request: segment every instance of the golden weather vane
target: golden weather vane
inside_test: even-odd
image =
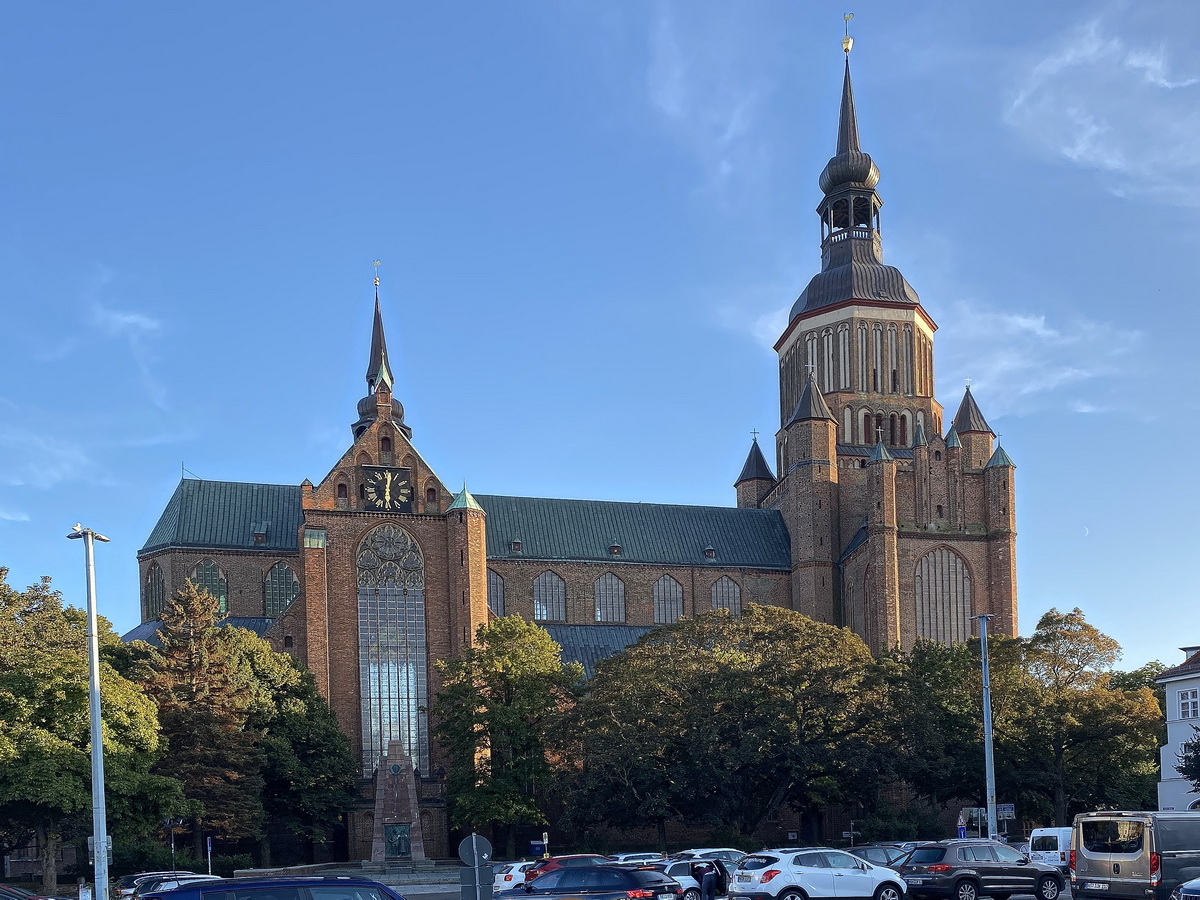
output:
[[[853,39],[849,34],[849,23],[855,17],[853,12],[846,12],[843,17],[845,24],[845,34],[842,41],[842,47],[845,53],[849,54],[853,46]]]

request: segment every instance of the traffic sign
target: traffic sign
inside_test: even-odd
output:
[[[997,804],[996,810],[998,820],[1015,820],[1015,804]]]
[[[473,833],[467,837],[463,839],[458,848],[458,856],[465,866],[478,867],[490,863],[492,857],[493,847],[486,837]]]

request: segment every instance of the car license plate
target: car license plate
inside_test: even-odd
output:
[[[738,882],[748,882],[751,880],[751,876],[748,874],[737,874],[734,879]]]
[[[1084,882],[1083,889],[1088,890],[1105,891],[1109,890],[1109,884],[1100,882]]]
[[[675,895],[667,893],[657,894],[657,900],[675,900]]]
[[[917,877],[910,877],[906,876],[905,881],[909,884],[924,884],[926,880],[925,878]]]

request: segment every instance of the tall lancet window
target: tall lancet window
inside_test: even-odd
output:
[[[855,389],[861,392],[868,390],[869,380],[868,349],[868,329],[866,323],[859,323],[857,327],[856,352],[858,378]]]
[[[966,642],[971,636],[972,586],[970,573],[963,559],[949,548],[941,547],[929,552],[918,561],[915,572],[915,594],[916,636],[947,644]]]
[[[821,382],[823,391],[830,392],[835,389],[835,363],[833,330],[828,328],[822,332],[822,361],[823,377]]]
[[[837,327],[837,347],[838,363],[837,370],[838,374],[837,381],[837,387],[843,390],[850,389],[851,367],[849,341],[849,326],[844,323]]]
[[[389,741],[400,740],[417,768],[426,774],[429,770],[429,735],[427,719],[423,711],[429,704],[427,673],[424,557],[418,543],[406,530],[394,524],[383,524],[370,531],[360,544],[357,553],[359,671],[361,702],[362,772],[368,776],[382,763]]]

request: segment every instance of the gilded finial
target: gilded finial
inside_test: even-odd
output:
[[[851,52],[853,45],[853,39],[849,34],[849,22],[855,17],[853,12],[846,12],[843,17],[845,24],[845,34],[842,41],[842,48],[847,55]]]
[[[374,278],[374,285],[377,289],[380,284],[378,273],[379,267],[381,264],[381,260],[375,259],[373,263],[375,273]]]

